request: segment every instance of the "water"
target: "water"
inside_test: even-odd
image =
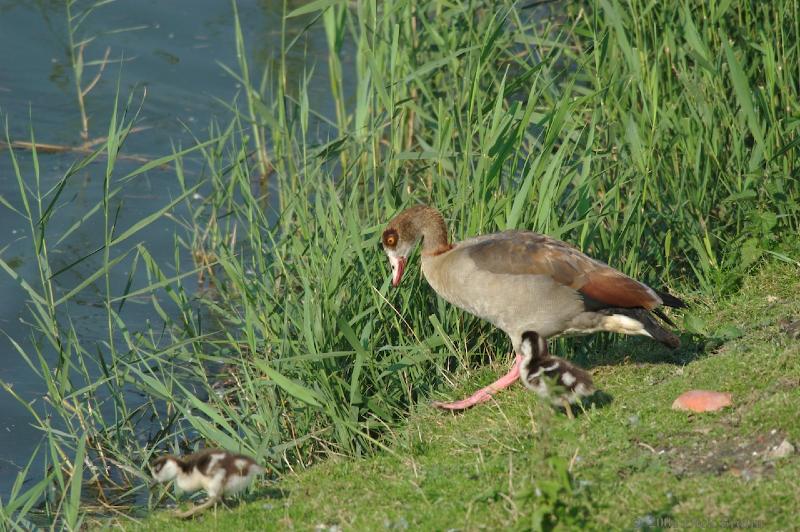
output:
[[[119,77],[120,99],[124,102],[132,91],[139,99],[145,86],[148,93],[137,125],[149,128],[131,135],[123,152],[151,159],[171,153],[171,143],[187,147],[194,143],[185,126],[202,139],[215,116],[224,122],[229,112],[216,100],[231,101],[239,89],[235,80],[223,71],[218,62],[237,70],[231,4],[216,0],[120,0],[92,12],[79,33],[98,36],[86,49],[86,60],[99,59],[110,46],[110,58],[123,60],[109,65],[98,84],[87,97],[91,139],[106,135]],[[66,14],[61,0],[0,0],[0,117],[7,120],[11,140],[29,140],[29,127],[33,127],[37,142],[74,146],[80,144],[80,115],[67,54]],[[9,275],[0,270],[0,337],[0,378],[25,400],[40,403],[45,392],[42,382],[15,349],[9,337],[31,354],[33,343],[42,340],[31,334],[27,295]],[[25,408],[8,393],[0,389],[0,499],[6,499],[19,469],[24,467],[42,437]],[[283,0],[265,0],[238,4],[253,76],[259,76],[264,64],[279,57]],[[180,188],[171,169],[156,169],[123,190],[119,227],[124,228],[178,196]],[[334,116],[326,70],[328,52],[324,34],[318,27],[309,31],[288,61],[289,86],[299,83],[305,68],[316,68],[311,96],[319,112]],[[72,178],[60,200],[49,232],[56,237],[101,200],[105,160],[101,159]],[[28,222],[0,203],[0,257],[22,277],[33,281],[38,278]],[[65,311],[86,346],[107,336],[103,280],[85,289]],[[51,262],[56,270],[99,248],[103,240],[100,215],[51,251]],[[169,276],[174,260],[174,234],[181,229],[165,218],[138,235]],[[81,155],[73,153],[39,154],[41,188],[49,189]],[[8,151],[0,149],[0,196],[19,210],[22,204]],[[54,279],[63,294],[100,267],[103,253],[99,253]],[[135,331],[149,320],[158,321],[150,305],[127,304],[122,315],[127,325]],[[33,169],[28,151],[16,151],[28,186],[33,186]],[[288,39],[293,38],[311,19],[301,17],[287,21]],[[122,176],[142,163],[125,160],[118,162],[114,175]],[[122,267],[113,275],[112,284],[122,287],[127,274]],[[90,81],[97,70],[89,67],[83,79]],[[187,253],[180,261],[185,265],[192,263]],[[32,472],[41,471],[41,464],[34,464]],[[113,32],[121,28],[138,28],[129,31]]]

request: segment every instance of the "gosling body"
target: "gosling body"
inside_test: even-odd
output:
[[[204,503],[178,515],[182,517],[189,517],[216,503],[224,496],[236,494],[246,489],[253,481],[255,477],[264,473],[265,469],[249,456],[233,453],[220,449],[208,449],[183,457],[169,455],[161,456],[151,464],[151,473],[156,482],[162,483],[174,480],[179,490],[191,493],[202,489],[208,494],[208,500]]]
[[[595,388],[590,374],[581,368],[561,358],[548,355],[546,340],[536,332],[528,331],[523,334],[520,348],[523,356],[520,366],[520,379],[525,386],[556,406],[563,406],[575,404],[594,393]]]

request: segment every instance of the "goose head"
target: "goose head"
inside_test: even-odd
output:
[[[392,269],[392,286],[397,287],[401,280],[405,270],[409,256],[418,242],[422,240],[422,255],[434,255],[448,251],[451,247],[448,242],[447,231],[443,217],[437,210],[426,205],[417,205],[402,212],[393,218],[387,225],[382,235],[382,244]]]

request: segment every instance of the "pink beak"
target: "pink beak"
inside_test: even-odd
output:
[[[406,259],[405,257],[397,257],[396,262],[391,260],[393,269],[392,286],[397,287],[400,282],[405,269]]]

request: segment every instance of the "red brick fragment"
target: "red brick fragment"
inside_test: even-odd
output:
[[[704,412],[713,412],[732,405],[732,397],[731,393],[702,390],[691,390],[680,395],[672,404],[672,408],[676,410],[686,410],[699,413]]]

